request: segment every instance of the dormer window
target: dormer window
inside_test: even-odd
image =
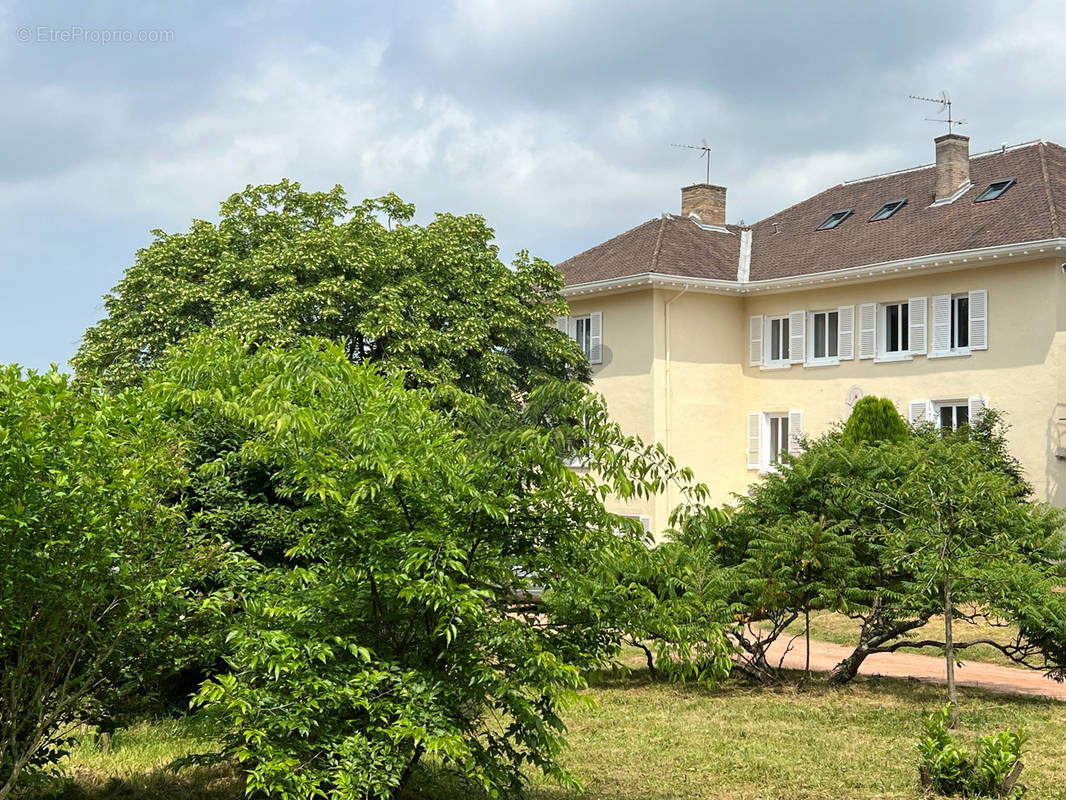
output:
[[[1015,178],[994,181],[979,194],[973,202],[983,202],[997,199],[1001,196],[1016,182]]]
[[[870,217],[868,221],[878,221],[887,219],[906,204],[906,199],[901,199],[884,204],[874,215]]]
[[[825,221],[818,226],[816,230],[827,230],[832,229],[838,226],[849,217],[853,213],[854,209],[843,209],[832,213]]]

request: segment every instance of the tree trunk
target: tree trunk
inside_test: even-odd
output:
[[[957,698],[954,669],[955,665],[953,634],[953,617],[951,577],[949,572],[945,572],[943,588],[945,632],[945,643],[946,677],[950,710],[950,718],[949,727],[953,729],[958,727],[958,717]]]
[[[860,644],[853,652],[834,667],[829,676],[828,681],[829,685],[843,685],[849,682],[856,676],[861,665],[869,653],[866,645]]]
[[[805,610],[805,643],[806,647],[805,662],[805,683],[809,683],[810,679],[810,655],[811,651],[810,644],[810,610],[808,606]]]

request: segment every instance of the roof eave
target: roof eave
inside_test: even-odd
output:
[[[561,291],[564,297],[631,291],[642,287],[663,288],[685,288],[689,290],[722,295],[761,294],[817,288],[828,283],[866,282],[909,274],[940,272],[987,266],[1014,260],[1026,260],[1066,249],[1066,238],[1053,238],[968,250],[933,254],[824,272],[752,281],[714,279],[649,272],[567,286]]]

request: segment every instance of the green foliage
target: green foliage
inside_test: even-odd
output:
[[[184,233],[155,232],[155,242],[138,252],[135,263],[104,301],[108,317],[87,331],[72,363],[80,379],[99,376],[111,386],[136,385],[150,368],[164,362],[168,349],[202,330],[233,334],[264,346],[288,346],[309,335],[343,342],[350,361],[385,363],[404,373],[407,386],[452,385],[501,405],[523,395],[546,376],[588,380],[588,365],[577,346],[552,325],[553,314],[567,314],[558,293],[563,278],[549,263],[520,254],[510,268],[499,260],[491,230],[481,217],[440,214],[428,225],[411,224],[414,208],[392,195],[350,206],[341,187],[325,192],[304,192],[296,182],[250,187],[222,202],[218,224],[198,220]]]
[[[137,393],[104,394],[77,390],[59,372],[21,374],[15,366],[0,370],[0,597],[0,796],[6,797],[18,779],[59,759],[66,734],[75,721],[123,705],[172,656],[171,641],[181,636],[194,611],[186,588],[198,565],[196,540],[183,534],[173,505],[184,482],[180,441],[161,413]]]
[[[231,616],[226,658],[230,669],[205,684],[197,699],[225,733],[225,753],[246,765],[249,791],[288,797],[390,797],[424,756],[439,761],[495,793],[519,789],[527,766],[570,782],[556,761],[564,729],[559,713],[581,684],[580,669],[601,664],[617,650],[617,636],[589,622],[555,619],[532,600],[536,591],[591,593],[604,564],[618,564],[645,547],[635,535],[616,535],[617,518],[602,508],[605,495],[648,496],[669,480],[687,479],[658,448],[645,448],[610,424],[603,402],[578,384],[547,381],[532,389],[517,414],[446,386],[407,389],[404,374],[351,363],[344,346],[311,339],[287,349],[250,349],[233,338],[207,337],[169,359],[166,371],[148,383],[195,442],[194,525],[253,554],[255,566],[234,578],[239,605]],[[565,465],[575,454],[593,467],[580,475]]]
[[[907,425],[890,400],[873,396],[865,396],[857,402],[844,427],[843,434],[845,441],[857,445],[862,443],[871,444],[882,442],[899,442],[905,439],[909,433]]]
[[[923,785],[940,795],[969,797],[1020,798],[1025,795],[1025,787],[1017,784],[1022,747],[1027,739],[1024,731],[1004,730],[978,739],[976,755],[968,756],[948,730],[951,716],[951,706],[947,705],[929,715],[925,722],[924,735],[916,744],[920,756],[919,769]]]
[[[832,430],[751,489],[727,524],[710,524],[696,516],[689,520],[678,539],[700,550],[707,562],[724,570],[725,597],[739,626],[732,632],[745,654],[742,664],[761,679],[773,678],[773,665],[766,662],[765,649],[807,610],[838,610],[862,622],[856,649],[831,675],[833,682],[850,681],[867,654],[928,645],[944,646],[939,639],[912,639],[910,634],[944,611],[944,577],[950,573],[955,617],[1017,624],[1022,633],[1010,644],[990,643],[1014,660],[1061,678],[1066,662],[1066,603],[1054,588],[1061,579],[1063,517],[1060,511],[1028,502],[1029,487],[1018,478],[1017,465],[1007,451],[1001,425],[993,411],[970,428],[946,434],[927,426],[897,441],[857,442],[843,430]],[[959,652],[979,642],[959,642]]]

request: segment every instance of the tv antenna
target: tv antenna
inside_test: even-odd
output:
[[[910,95],[908,98],[928,102],[939,104],[939,107],[935,113],[942,114],[946,109],[947,113],[947,118],[925,118],[925,121],[929,121],[942,123],[946,122],[949,134],[953,130],[952,126],[965,124],[965,120],[954,120],[952,117],[952,102],[948,93],[946,90],[942,90],[938,98],[932,98]]]
[[[684,144],[672,144],[671,146],[701,151],[698,157],[706,159],[706,183],[709,184],[710,155],[711,150],[705,138],[701,138],[701,146],[696,146]]]

